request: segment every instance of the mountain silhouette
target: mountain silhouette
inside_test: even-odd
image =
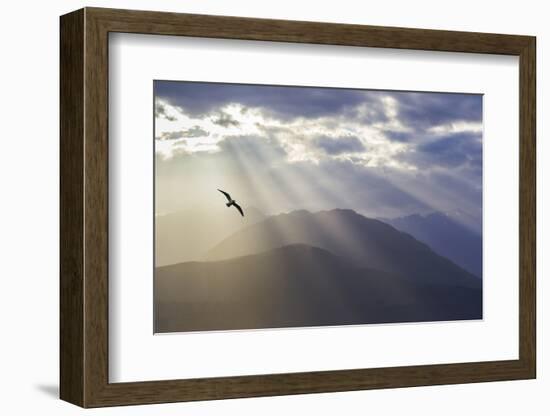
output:
[[[462,224],[451,216],[440,212],[436,212],[426,215],[420,215],[416,214],[408,216],[390,219],[380,219],[400,230],[409,233],[419,240],[427,244],[437,253],[451,260],[476,276],[482,277],[482,236],[467,226]]]
[[[270,217],[257,223],[241,229],[223,240],[208,252],[205,259],[211,261],[227,259],[256,253],[292,244],[305,244],[321,248],[347,260],[349,264],[358,267],[367,267],[399,275],[418,284],[457,286],[481,289],[481,280],[448,259],[439,255],[428,246],[406,233],[400,231],[390,225],[378,220],[367,218],[351,210],[336,209],[314,213],[302,210]]]
[[[155,274],[155,332],[167,332],[315,326],[407,322],[478,319],[482,316],[481,288],[444,284],[431,284],[397,274],[362,266],[325,249],[304,244],[292,244],[255,254],[220,261],[200,262],[189,262],[156,268]]]

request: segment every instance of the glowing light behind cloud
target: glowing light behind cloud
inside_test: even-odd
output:
[[[337,115],[313,120],[301,118],[290,122],[281,122],[257,108],[248,108],[238,104],[231,104],[220,108],[218,112],[204,117],[193,117],[188,115],[181,109],[157,97],[156,108],[162,108],[162,114],[158,109],[155,125],[156,152],[164,158],[170,158],[179,153],[215,152],[220,150],[218,143],[236,136],[254,136],[260,139],[275,138],[286,152],[288,162],[308,161],[315,163],[327,158],[346,160],[368,166],[387,166],[406,169],[416,169],[411,165],[393,157],[407,150],[407,144],[394,142],[385,137],[383,131],[389,127],[404,130],[395,119],[393,105],[388,105],[388,115],[392,117],[389,123],[380,123],[371,126],[351,120],[347,120]],[[314,144],[318,137],[331,138],[336,141],[346,136],[356,138],[364,145],[364,151],[360,152],[353,151],[330,155]],[[226,120],[225,124],[220,124],[220,120]]]
[[[242,91],[234,84],[190,83],[193,88],[178,90],[180,83],[168,83],[155,98],[155,149],[159,174],[157,178],[158,209],[166,213],[185,203],[179,196],[167,194],[175,188],[166,184],[174,183],[187,189],[194,195],[200,195],[204,188],[216,188],[225,184],[248,198],[247,204],[253,205],[267,213],[304,209],[350,208],[369,216],[395,216],[434,210],[463,210],[470,216],[481,216],[481,142],[482,136],[481,97],[455,94],[313,89],[281,87],[244,86]],[[231,87],[231,94],[224,92]]]

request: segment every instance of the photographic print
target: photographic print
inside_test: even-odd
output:
[[[155,209],[154,329],[155,333],[354,325],[482,319],[482,111],[483,95],[477,94],[262,85],[155,80],[154,87]]]

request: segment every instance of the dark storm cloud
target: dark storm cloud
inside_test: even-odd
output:
[[[155,81],[155,96],[166,100],[172,104],[180,107],[190,114],[196,116],[203,116],[228,104],[235,103],[251,107],[259,107],[284,119],[289,119],[299,117],[313,118],[334,115],[353,108],[363,102],[376,101],[380,93],[373,92],[374,95],[365,91],[348,89],[266,86],[235,84]],[[371,117],[384,114],[373,110]]]
[[[418,136],[418,134],[414,132],[406,131],[408,132],[398,131],[393,131],[389,130],[391,131],[385,131],[384,134],[386,138],[392,141],[401,142],[403,143],[408,142],[414,141]]]
[[[404,125],[420,129],[428,128],[434,126],[460,121],[473,122],[482,122],[482,94],[425,93],[401,92],[394,92],[389,94],[398,101],[398,118]]]
[[[219,83],[168,81],[155,81],[155,96],[183,109],[189,115],[201,117],[218,111],[222,107],[231,103],[237,103],[247,107],[258,107],[278,118],[285,120],[301,117],[310,118],[339,115],[369,124],[388,121],[388,116],[381,98],[389,96],[396,100],[397,118],[402,124],[415,130],[420,130],[439,125],[462,121],[471,122],[482,122],[482,94],[467,94],[416,92],[401,92],[330,88],[318,88]],[[402,133],[394,133],[392,139],[405,142],[409,137]],[[227,115],[220,115],[219,120],[220,125],[230,125],[231,121]],[[160,104],[156,110],[156,116],[166,117],[163,108]]]
[[[417,163],[426,165],[431,164],[449,168],[453,168],[468,163],[481,163],[481,159],[482,145],[479,139],[479,134],[475,133],[456,133],[439,137],[434,141],[416,146],[416,152],[412,154],[413,160],[416,155]]]
[[[355,136],[332,137],[324,136],[320,136],[313,140],[314,144],[325,152],[330,155],[336,155],[344,153],[354,153],[361,152],[365,150],[363,143]]]

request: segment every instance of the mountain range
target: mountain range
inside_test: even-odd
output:
[[[273,249],[262,253],[214,262],[191,262],[162,267],[157,270],[156,301],[156,332],[163,332],[271,328],[428,321],[480,319],[482,310],[480,289],[459,286],[419,284],[410,278],[370,268],[353,266],[346,260],[323,249],[302,244],[296,244]]]
[[[450,260],[439,255],[427,245],[383,222],[365,217],[352,210],[340,209],[313,213],[303,210],[269,217],[262,221],[242,229],[226,238],[210,250],[205,259],[210,261],[226,259],[256,253],[291,244],[306,244],[325,249],[348,260],[352,265],[369,267],[412,277],[425,283],[440,283],[448,282],[477,287],[480,280],[464,270]]]
[[[435,252],[426,244],[382,221],[365,217],[351,210],[338,209],[318,212],[299,211],[263,218],[235,230],[205,252],[201,261],[187,261],[155,268],[155,332],[165,332],[287,327],[476,319],[482,318],[482,293],[481,280],[452,261]]]
[[[481,232],[476,232],[474,228],[462,223],[458,221],[456,213],[449,213],[436,212],[425,215],[416,214],[392,219],[380,219],[398,229],[410,234],[420,241],[429,245],[435,252],[451,260],[476,276],[482,277],[482,239]]]

